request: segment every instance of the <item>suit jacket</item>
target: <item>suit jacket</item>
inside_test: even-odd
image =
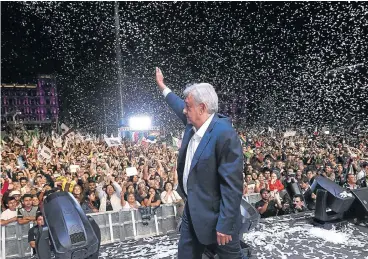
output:
[[[188,206],[194,230],[199,241],[205,245],[216,243],[216,231],[230,235],[235,235],[239,234],[241,220],[240,205],[242,197],[243,179],[243,157],[241,144],[238,136],[236,132],[233,128],[229,119],[223,115],[215,114],[208,128],[200,142],[192,160],[187,183],[187,201],[186,206]],[[187,117],[182,113],[185,105],[183,100],[171,91],[165,98],[168,104],[182,121],[186,127],[180,150],[178,156],[178,164],[177,169],[179,181],[179,186],[183,191],[183,175],[187,148],[190,140],[194,133],[192,129],[193,125],[187,123]]]

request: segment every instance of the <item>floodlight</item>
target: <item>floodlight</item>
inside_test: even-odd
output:
[[[132,130],[147,130],[151,128],[151,118],[147,116],[144,116],[140,117],[131,117],[129,120],[129,126],[131,129]]]

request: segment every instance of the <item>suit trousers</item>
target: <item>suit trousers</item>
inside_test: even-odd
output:
[[[178,259],[201,259],[206,246],[200,243],[196,235],[193,227],[188,204],[185,204],[184,211],[180,228],[180,237],[178,247]],[[232,235],[232,241],[224,245],[219,246],[217,243],[207,246],[212,248],[216,253],[220,259],[240,259],[247,258],[243,255],[240,244],[239,235]]]

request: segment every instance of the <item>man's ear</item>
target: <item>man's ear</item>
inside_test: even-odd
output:
[[[202,104],[201,102],[200,107],[202,113],[206,111],[206,109],[207,109],[205,104],[203,102]]]

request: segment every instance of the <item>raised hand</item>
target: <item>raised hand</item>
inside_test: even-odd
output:
[[[161,68],[156,67],[156,82],[160,90],[163,91],[166,87],[166,85],[164,83],[164,77],[160,69]]]

